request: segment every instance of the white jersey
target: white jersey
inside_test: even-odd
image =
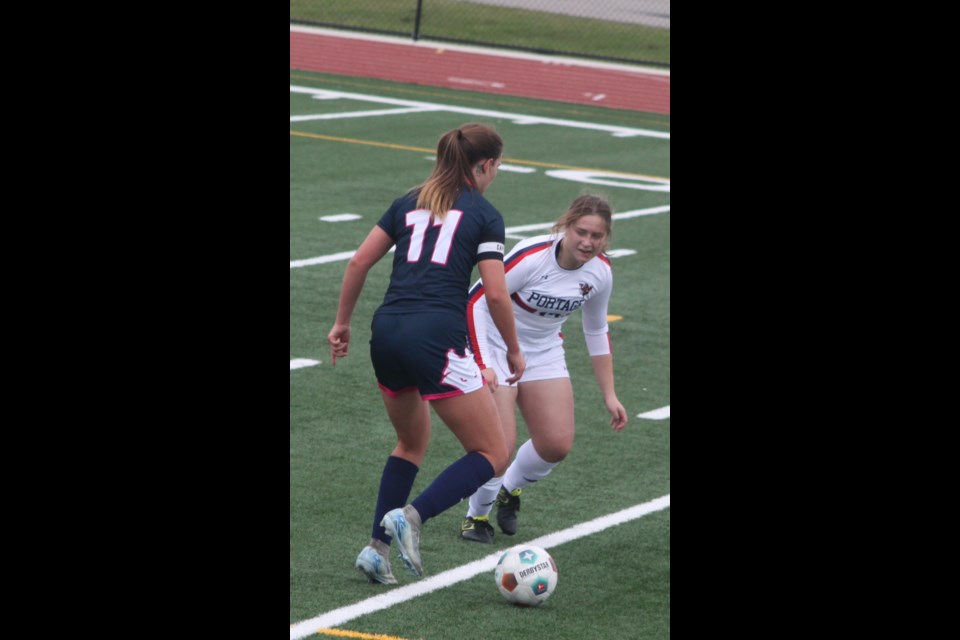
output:
[[[557,261],[558,242],[563,235],[541,235],[521,241],[504,257],[507,289],[514,303],[516,326],[521,349],[525,355],[537,353],[562,345],[561,326],[575,310],[582,309],[582,323],[588,352],[591,356],[611,354],[608,334],[607,311],[613,283],[612,269],[608,258],[602,255],[596,256],[574,270],[563,269]],[[478,281],[471,289],[467,307],[470,344],[477,362],[483,369],[490,349],[506,350],[506,345],[495,326],[486,301],[482,281]]]

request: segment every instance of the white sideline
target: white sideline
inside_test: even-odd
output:
[[[483,572],[492,572],[503,550],[467,564],[386,592],[351,605],[330,611],[313,618],[292,624],[290,630],[290,640],[297,640],[316,633],[318,629],[325,629],[337,626],[356,618],[394,605],[471,578]],[[548,549],[670,507],[670,494],[659,498],[553,533],[523,543]]]
[[[348,251],[317,257],[290,261],[290,268],[300,268],[320,264],[349,260],[357,251]],[[669,212],[670,204],[643,209],[634,210],[613,214],[612,219],[617,220]],[[550,229],[555,222],[548,222],[508,227],[505,229],[507,236],[514,233]]]

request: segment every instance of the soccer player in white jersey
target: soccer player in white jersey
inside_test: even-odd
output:
[[[608,201],[596,195],[582,195],[575,199],[548,234],[523,240],[504,258],[507,288],[513,301],[517,332],[527,365],[521,381],[507,382],[510,375],[505,344],[493,325],[481,280],[471,288],[468,305],[468,324],[473,355],[493,391],[510,451],[516,446],[516,406],[526,422],[531,437],[522,445],[504,475],[493,477],[470,497],[467,515],[462,522],[461,537],[484,543],[493,543],[494,531],[488,516],[496,502],[498,524],[503,534],[514,535],[517,531],[521,489],[547,476],[571,451],[575,434],[573,390],[565,361],[562,326],[575,311],[581,310],[584,335],[593,370],[611,418],[609,427],[618,432],[627,424],[627,412],[616,395],[607,315],[613,280],[610,261],[603,253],[611,237],[612,213]]]

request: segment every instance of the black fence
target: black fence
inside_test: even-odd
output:
[[[500,48],[542,54],[566,56],[666,67],[670,67],[670,0],[290,0],[291,24],[319,26],[444,42]]]

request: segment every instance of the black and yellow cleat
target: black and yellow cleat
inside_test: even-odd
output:
[[[520,499],[521,489],[517,489],[509,492],[503,487],[501,487],[497,497],[497,522],[502,532],[507,535],[512,535],[516,534],[518,527],[518,522],[517,513],[520,509]]]
[[[467,517],[462,521],[461,528],[461,537],[465,539],[487,544],[492,544],[494,539],[495,531],[493,527],[489,522],[489,516],[481,516],[479,517]]]

